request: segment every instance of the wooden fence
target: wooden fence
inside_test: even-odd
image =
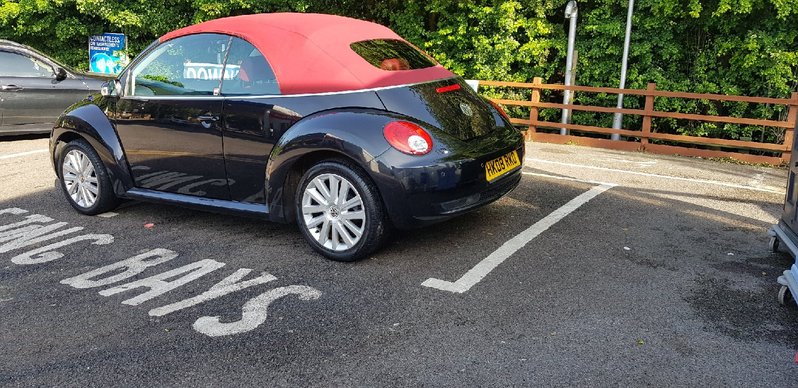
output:
[[[798,93],[794,92],[790,99],[657,91],[655,83],[650,83],[646,90],[579,86],[568,86],[556,84],[543,84],[541,78],[535,77],[532,83],[489,81],[479,81],[480,86],[532,89],[530,101],[502,99],[491,99],[495,102],[504,105],[530,107],[529,119],[511,118],[513,124],[527,126],[526,136],[527,140],[564,144],[568,143],[603,148],[644,151],[663,154],[674,154],[710,158],[731,158],[753,163],[783,164],[789,162],[798,112]],[[782,144],[660,133],[652,130],[652,118],[664,118],[781,128],[786,129]],[[786,121],[656,111],[654,102],[657,97],[717,101],[728,101],[764,104],[784,105],[789,108]],[[574,124],[563,124],[558,122],[540,121],[538,116],[539,110],[544,108],[565,109],[580,111],[643,116],[641,130],[618,129]],[[579,92],[633,95],[645,97],[644,109],[624,109],[595,106],[541,102],[541,90],[568,90]],[[590,137],[538,132],[537,128],[567,129],[571,131],[608,135],[615,134],[628,137],[639,138],[639,142],[621,141]],[[654,144],[651,139],[696,145],[703,148],[658,144]],[[752,150],[765,151],[779,156],[758,155],[723,150]]]

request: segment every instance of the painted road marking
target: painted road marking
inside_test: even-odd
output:
[[[591,180],[587,180],[564,176],[560,176],[540,173],[526,172],[522,172],[523,175],[533,176],[546,178],[553,179],[569,181],[599,185],[617,186],[616,184],[598,181]]]
[[[464,293],[479,282],[498,266],[512,255],[549,228],[586,203],[600,194],[615,186],[611,184],[601,184],[578,196],[537,222],[508,241],[480,262],[455,282],[451,282],[434,278],[430,278],[423,282],[423,286],[456,293]]]
[[[19,157],[36,154],[49,152],[46,150],[48,149],[38,149],[40,150],[36,150],[18,153],[5,155],[0,155],[0,160],[9,159]]]
[[[616,162],[630,164],[634,164],[641,168],[651,167],[657,164],[657,160],[645,160],[645,161],[625,159],[626,158],[608,157],[604,157],[599,159],[612,162]]]
[[[125,260],[114,263],[62,280],[61,283],[77,289],[90,289],[112,286],[98,291],[99,295],[107,297],[122,293],[138,293],[120,302],[126,305],[136,306],[154,299],[159,300],[165,294],[177,288],[209,275],[224,267],[225,263],[210,259],[195,261],[176,268],[121,284],[151,268],[166,263],[178,257],[178,253],[164,248],[155,248]],[[241,309],[241,319],[231,322],[229,318],[204,315],[197,318],[192,326],[195,331],[212,337],[239,334],[253,330],[267,321],[269,305],[278,300],[295,294],[299,300],[307,301],[317,299],[323,294],[316,289],[305,285],[291,285],[267,290],[245,302]],[[0,224],[0,253],[29,249],[34,245],[82,231],[84,227],[74,227],[62,230],[69,223],[56,221],[52,218],[38,214],[28,215],[28,210],[17,208],[0,209],[0,216],[11,215],[23,219],[7,224]],[[243,280],[253,269],[241,268],[214,285],[209,290],[183,300],[151,309],[149,316],[161,316],[204,303],[223,296],[277,280],[275,276],[265,272],[252,279]],[[57,249],[83,241],[90,241],[95,245],[107,245],[114,242],[114,236],[107,234],[81,234],[18,254],[11,258],[12,263],[19,265],[40,265],[60,259],[65,255]],[[1,304],[11,299],[0,299]]]
[[[589,169],[629,174],[642,176],[669,179],[722,186],[726,187],[742,189],[779,194],[783,194],[785,191],[772,188],[754,187],[743,185],[711,180],[681,177],[641,172],[610,168],[562,162],[551,161],[547,160],[532,158],[525,158],[525,161],[571,167],[575,167]]]
[[[149,311],[149,316],[162,316],[180,310],[235,292],[257,285],[267,283],[278,279],[274,276],[265,272],[256,278],[242,282],[241,280],[250,273],[253,269],[243,268],[238,270],[213,286],[207,291],[193,297],[176,302],[168,305],[155,308]]]
[[[194,330],[201,333],[212,337],[234,335],[250,331],[256,328],[265,322],[268,316],[267,311],[270,304],[279,299],[291,295],[297,295],[299,300],[308,301],[317,299],[322,296],[321,292],[311,287],[302,285],[293,285],[277,288],[267,291],[254,298],[247,301],[242,308],[242,317],[239,321],[231,322],[223,322],[220,316],[203,316],[198,318],[192,326]]]
[[[764,173],[755,173],[754,175],[748,183],[749,186],[761,186],[763,181],[764,181]]]
[[[97,217],[106,218],[110,218],[114,217],[118,215],[118,213],[114,212],[107,212],[103,213],[96,215]]]

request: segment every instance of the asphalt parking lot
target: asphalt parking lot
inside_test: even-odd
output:
[[[72,210],[55,186],[44,138],[0,139],[0,370],[0,385],[22,386],[228,386],[266,384],[280,386],[365,386],[698,385],[793,386],[798,376],[798,308],[778,305],[776,277],[794,261],[786,252],[769,253],[766,231],[777,220],[784,196],[787,170],[729,164],[697,159],[528,143],[523,182],[514,192],[488,207],[434,227],[396,234],[388,245],[369,259],[349,264],[327,261],[310,250],[295,227],[131,201],[104,217],[84,217]]]

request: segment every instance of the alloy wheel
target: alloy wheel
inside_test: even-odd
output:
[[[63,182],[67,193],[75,204],[83,208],[90,208],[96,203],[99,193],[99,184],[95,169],[88,156],[83,152],[77,149],[73,149],[68,152],[64,158],[62,168]]]
[[[356,245],[362,237],[366,226],[366,215],[361,196],[349,180],[337,174],[325,173],[314,177],[307,185],[303,193],[302,202],[302,215],[306,228],[319,244],[327,249],[338,252],[350,249]]]

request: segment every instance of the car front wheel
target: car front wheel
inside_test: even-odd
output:
[[[60,184],[67,201],[79,212],[88,215],[96,215],[111,210],[118,205],[119,199],[114,195],[108,175],[102,162],[94,149],[84,140],[74,140],[66,145],[61,152],[58,162]]]
[[[340,161],[327,161],[315,165],[305,172],[299,184],[296,199],[297,223],[304,237],[315,250],[330,259],[337,261],[353,261],[363,258],[380,247],[386,232],[387,224],[381,199],[375,186],[359,168],[348,163]]]

